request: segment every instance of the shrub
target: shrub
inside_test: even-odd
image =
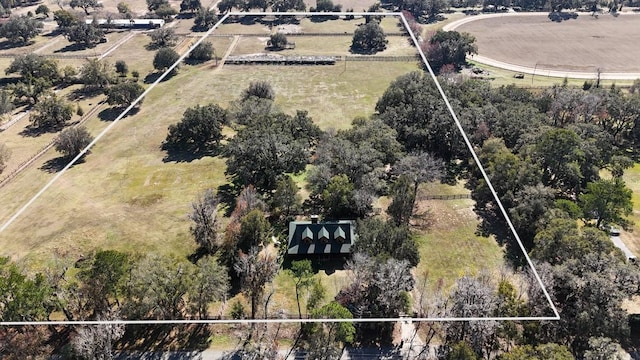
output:
[[[129,70],[128,71],[128,66],[124,60],[119,60],[115,63],[115,67],[116,71],[120,76],[125,77],[127,74]]]
[[[277,32],[279,33],[272,34],[267,44],[269,48],[276,50],[280,50],[285,49],[288,43],[287,37],[282,33]]]

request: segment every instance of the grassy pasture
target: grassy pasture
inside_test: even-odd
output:
[[[269,39],[269,36],[261,37],[244,37],[240,38],[239,42],[232,55],[242,55],[260,53],[269,53],[286,56],[295,55],[317,55],[340,56],[350,56],[357,55],[350,52],[350,48],[352,41],[352,35],[345,36],[289,36],[287,41],[295,42],[297,48],[271,52],[266,49],[266,44]],[[416,51],[409,43],[407,37],[393,36],[389,36],[387,47],[384,51],[376,53],[375,56],[398,56],[415,55]],[[318,47],[314,47],[318,44],[327,44],[326,46]]]
[[[420,205],[420,211],[428,211],[432,219],[432,224],[426,229],[419,232],[418,239],[421,261],[416,270],[416,274],[421,278],[424,274],[428,274],[429,283],[434,284],[440,279],[444,281],[445,286],[452,285],[456,279],[468,273],[476,273],[481,270],[498,271],[503,264],[502,250],[497,244],[493,238],[482,237],[475,234],[478,223],[477,217],[473,211],[473,201],[469,199],[457,200],[423,200]],[[421,187],[421,194],[438,195],[455,195],[469,193],[461,184],[454,186],[436,183],[429,183]]]
[[[68,172],[0,236],[3,253],[40,267],[51,260],[51,254],[76,256],[97,247],[134,251],[155,251],[185,254],[193,250],[193,242],[187,237],[188,223],[186,217],[191,199],[206,187],[216,187],[224,182],[224,161],[219,158],[205,158],[188,163],[163,163],[164,153],[159,149],[168,125],[179,120],[183,111],[189,106],[214,102],[225,106],[256,78],[269,79],[278,94],[277,104],[286,110],[306,109],[322,127],[348,127],[354,116],[371,114],[376,100],[394,78],[416,68],[416,63],[385,63],[385,70],[377,72],[377,77],[366,76],[381,67],[378,63],[351,62],[346,65],[323,67],[271,67],[227,66],[217,71],[209,70],[207,64],[196,66],[184,66],[176,77],[159,85],[145,100],[138,114],[126,118],[101,140],[88,156],[85,163],[77,165]],[[0,191],[0,201],[5,205],[0,211],[0,218],[4,222],[54,175],[39,169],[46,162],[58,156],[52,151]],[[94,117],[86,123],[94,135],[109,123]],[[118,48],[112,57],[118,59]]]
[[[105,34],[107,42],[98,44],[92,48],[74,50],[74,45],[75,44],[63,37],[57,37],[55,43],[43,49],[40,53],[42,55],[61,54],[59,55],[78,55],[90,57],[99,56],[105,52],[125,37],[130,35],[130,32],[126,31],[114,31]]]
[[[150,37],[143,33],[138,33],[118,47],[116,51],[112,52],[102,60],[114,65],[117,60],[123,60],[127,63],[130,73],[135,70],[139,72],[142,78],[148,73],[153,71],[153,58],[156,52],[145,50],[145,48],[151,41]]]

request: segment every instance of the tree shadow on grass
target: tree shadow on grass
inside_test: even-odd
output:
[[[145,45],[144,48],[149,51],[155,51],[163,47],[165,47],[168,45],[161,45],[152,42]]]
[[[31,125],[28,125],[18,134],[24,137],[38,137],[43,134],[56,132],[59,130],[57,129],[35,127]]]
[[[240,24],[245,25],[253,25],[260,21],[258,20],[262,17],[250,15],[244,15],[246,16],[242,16],[238,21]]]
[[[290,269],[293,261],[307,260],[311,260],[311,265],[314,273],[318,273],[323,270],[328,276],[334,273],[338,270],[344,270],[348,259],[348,257],[342,255],[324,256],[317,256],[313,257],[307,256],[295,256],[287,255],[284,259],[282,265],[282,269]]]
[[[151,72],[144,77],[143,81],[145,84],[149,84],[153,83],[160,77],[162,73],[156,72]]]
[[[153,83],[158,80],[158,79],[164,72],[164,71],[160,72],[152,72],[147,75],[143,80],[144,84],[149,84]],[[176,68],[165,77],[162,81],[167,81],[177,74],[177,68]]]
[[[207,324],[182,324],[180,325],[131,325],[126,327],[124,335],[117,345],[117,348],[127,351],[145,352],[148,351],[164,351],[174,349],[179,349],[187,351],[200,352],[206,350],[209,346],[211,335],[211,330]],[[196,359],[200,358],[200,354],[195,353],[191,354],[187,353],[181,353],[181,359]],[[131,354],[131,359],[135,358],[139,358],[139,354]]]
[[[85,46],[87,45],[74,43],[66,46],[60,49],[55,50],[54,53],[58,53],[71,52],[80,51],[88,49],[95,48],[95,46],[91,47]]]
[[[83,86],[82,88],[73,89],[67,96],[67,99],[71,101],[77,101],[85,99],[93,98],[102,95],[106,90],[99,88],[88,88]],[[89,104],[90,106],[93,104]]]
[[[236,200],[238,196],[242,189],[233,185],[233,184],[228,183],[219,186],[217,190],[217,195],[223,208],[224,208],[226,217],[229,217],[235,208],[236,204]]]
[[[188,260],[195,265],[196,265],[198,261],[204,257],[209,255],[213,255],[205,248],[201,246],[200,246],[191,254],[187,256]]]
[[[116,106],[114,107],[106,108],[98,113],[98,118],[103,121],[114,121],[127,107],[120,107]],[[124,116],[126,117],[136,115],[139,111],[139,107],[134,107]]]
[[[72,159],[67,157],[58,157],[49,160],[44,163],[39,169],[48,173],[53,174],[58,172],[62,170]],[[71,168],[74,166],[85,162],[84,156],[78,160],[75,164],[70,167]]]
[[[333,15],[314,15],[310,16],[310,21],[314,23],[321,23],[332,20],[336,20],[339,19],[339,16]]]
[[[24,43],[17,43],[6,40],[4,41],[0,41],[0,50],[6,50],[18,48],[28,46],[34,43],[36,41],[31,41]]]

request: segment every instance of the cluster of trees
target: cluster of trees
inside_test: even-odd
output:
[[[166,20],[170,20],[174,15],[178,14],[177,10],[171,6],[167,0],[147,0],[147,7],[149,11],[153,13],[157,16],[161,18]]]
[[[4,37],[10,42],[16,45],[24,45],[28,44],[30,40],[34,38],[41,33],[43,29],[43,22],[25,15],[11,17],[7,22],[0,26],[0,37]]]
[[[115,75],[117,69],[121,75],[128,73],[128,67],[124,61],[119,61],[115,68],[107,62],[96,59],[90,59],[78,70],[72,67],[66,67],[60,70],[56,61],[36,54],[17,56],[6,70],[7,74],[17,73],[21,75],[20,80],[9,88],[15,103],[35,103],[36,109],[43,97],[57,99],[53,102],[60,106],[69,104],[61,104],[62,100],[51,94],[51,87],[76,83],[84,84],[83,91],[89,93],[104,92],[108,97],[108,103],[123,106],[129,105],[131,98],[135,99],[144,91],[143,87],[136,82],[132,82],[127,79],[119,78]],[[36,127],[58,129],[70,118],[71,113],[67,111],[62,112],[38,111],[33,121]],[[49,117],[46,113],[57,114],[63,114]],[[126,97],[124,93],[131,93]],[[45,115],[41,119],[40,115]]]
[[[450,7],[450,2],[447,0],[390,0],[388,1],[382,1],[383,5],[392,7],[398,11],[406,11],[412,15],[418,22],[427,23],[441,19],[439,15]]]
[[[200,7],[196,13],[194,21],[194,26],[191,28],[195,31],[206,31],[213,27],[217,23],[219,19],[214,9]]]
[[[558,85],[538,95],[512,86],[494,89],[484,82],[469,80],[444,82],[445,90],[484,167],[524,246],[541,267],[563,319],[557,323],[545,323],[538,328],[526,328],[521,344],[557,342],[567,346],[574,355],[581,356],[588,350],[593,337],[604,336],[624,345],[628,340],[627,318],[621,307],[622,299],[638,293],[637,281],[639,274],[638,268],[628,264],[601,229],[610,224],[628,225],[626,217],[631,211],[631,192],[621,179],[624,169],[634,164],[627,154],[637,148],[636,128],[640,125],[640,96],[623,94],[618,88],[581,90]],[[398,132],[398,139],[408,151],[427,151],[444,160],[448,180],[465,179],[475,203],[474,209],[480,218],[480,233],[493,235],[500,244],[506,245],[506,257],[516,269],[524,265],[522,253],[483,177],[474,163],[468,161],[470,155],[431,80],[418,72],[398,78],[378,101],[377,108],[379,118]],[[477,356],[486,356],[488,350],[474,344],[475,339],[464,339]],[[530,300],[526,305],[528,314],[542,315],[547,309],[537,309]],[[527,297],[543,303],[541,295],[532,287]],[[595,288],[607,291],[607,305],[602,304]],[[611,178],[601,178],[602,170],[610,171]],[[578,218],[586,225],[582,230],[576,226]],[[594,285],[605,281],[609,286]],[[452,345],[461,339],[454,336]]]
[[[133,319],[179,319],[184,318],[203,319],[209,317],[209,304],[224,299],[229,288],[229,280],[226,269],[209,257],[203,258],[194,264],[184,259],[149,254],[141,257],[111,250],[97,252],[72,264],[67,264],[50,272],[28,276],[5,257],[0,262],[2,277],[0,281],[0,320],[5,321],[29,321],[48,320],[54,314],[62,314],[66,320],[106,320],[126,318]],[[96,327],[76,328],[75,334],[71,339],[69,352],[83,359],[102,358],[111,358],[112,345],[125,333],[122,324],[104,328]],[[27,327],[15,329],[4,327],[1,330],[3,341],[10,341],[2,349],[2,354],[15,356],[13,350],[24,346],[18,341],[24,341],[26,334],[17,337],[13,332],[21,333],[32,331]],[[29,343],[33,352],[41,351],[44,347],[39,347],[34,341],[47,341],[31,337]]]
[[[221,0],[217,6],[221,13],[225,13],[235,8],[242,11],[249,11],[253,9],[258,9],[262,11],[266,11],[270,9],[277,12],[284,12],[292,10],[299,11],[306,11],[306,6],[303,0]]]
[[[430,77],[417,71],[398,77],[378,100],[373,117],[353,119],[351,129],[323,132],[303,110],[291,115],[282,112],[275,103],[275,90],[267,81],[253,81],[227,109],[214,104],[187,108],[181,121],[170,126],[162,147],[171,155],[224,156],[229,183],[216,192],[207,189],[190,204],[190,233],[199,249],[189,260],[151,255],[140,257],[114,251],[101,251],[76,264],[74,271],[28,277],[6,259],[1,262],[0,319],[45,319],[55,312],[62,312],[67,319],[143,318],[147,319],[208,318],[208,305],[225,297],[230,279],[235,278],[251,307],[247,315],[240,302],[232,307],[235,318],[268,316],[273,290],[269,288],[282,262],[277,250],[269,246],[274,237],[282,239],[289,220],[303,214],[320,214],[326,219],[357,219],[359,240],[347,265],[349,282],[328,302],[309,262],[293,262],[288,272],[293,277],[298,310],[316,318],[393,317],[414,310],[425,316],[550,316],[545,297],[532,279],[522,286],[484,273],[462,276],[451,289],[430,290],[416,282],[410,271],[421,261],[413,230],[423,214],[416,214],[416,199],[422,183],[435,181],[464,182],[475,203],[474,210],[480,219],[479,233],[495,236],[518,277],[529,278],[521,251],[479,169],[470,159],[469,151]],[[622,180],[623,171],[634,163],[628,154],[637,151],[640,138],[640,94],[624,94],[617,88],[580,90],[562,85],[537,94],[511,86],[492,88],[488,83],[451,77],[442,84],[524,246],[533,259],[561,315],[562,321],[533,323],[465,322],[426,325],[427,343],[437,335],[443,340],[437,350],[444,359],[519,358],[553,355],[559,358],[598,356],[629,341],[628,321],[620,303],[627,297],[639,293],[640,271],[626,261],[601,229],[610,223],[627,227],[626,216],[631,212],[631,193]],[[382,324],[324,323],[304,326],[294,345],[319,358],[334,357],[345,343],[391,342],[392,327]],[[105,91],[110,104],[127,105],[144,90],[135,82],[117,80],[112,67],[95,59],[86,63],[78,74],[87,91]],[[27,89],[63,84],[71,73],[58,70],[55,61],[34,55],[19,56],[6,71],[21,74],[21,82],[11,90],[16,98],[26,98]],[[31,119],[35,126],[59,131],[72,116],[72,107],[44,90],[31,98],[35,104]],[[475,47],[467,35],[436,33],[427,43],[435,64],[456,66]],[[72,348],[78,355],[110,352],[111,344],[103,340],[122,337],[122,328],[78,329]],[[72,127],[60,135],[59,150],[69,157],[91,140],[85,129]],[[164,44],[158,51],[153,66],[160,70],[170,67],[179,56]],[[293,176],[305,172],[309,198],[303,203]],[[373,202],[383,195],[390,199],[386,217],[375,216]],[[225,204],[230,215],[223,231],[219,217]],[[153,32],[158,41],[171,41],[171,32]],[[263,356],[274,349],[257,346],[251,350]],[[119,74],[127,74],[126,62],[116,65]],[[224,127],[232,127],[234,137],[224,137]],[[380,25],[372,18],[362,29]],[[17,306],[16,299],[31,305],[27,309]],[[414,288],[421,296],[410,301]],[[12,332],[6,338],[22,339]]]
[[[14,103],[21,104],[33,104],[30,115],[31,129],[37,133],[46,132],[57,132],[63,129],[68,125],[74,114],[74,107],[62,97],[57,96],[52,90],[52,86],[62,86],[74,83],[80,83],[84,84],[82,91],[91,94],[98,94],[103,93],[107,95],[107,101],[110,105],[127,106],[144,92],[144,88],[136,82],[115,75],[116,69],[121,76],[129,71],[125,61],[119,61],[115,68],[106,62],[95,59],[88,60],[79,70],[73,67],[59,69],[56,61],[34,54],[17,56],[6,70],[7,74],[16,73],[20,75],[19,81],[9,86],[7,91],[2,92],[3,105],[4,111],[9,111]],[[62,132],[56,141],[56,149],[62,153],[65,158],[73,158],[87,145],[91,142],[92,138],[84,127],[73,127]],[[77,115],[82,116],[83,110],[79,106],[75,111]]]
[[[72,0],[69,2],[69,6],[73,9],[77,8],[81,8],[85,13],[85,15],[89,15],[89,9],[97,10],[103,7],[101,3],[96,0]]]
[[[449,73],[460,69],[466,62],[466,55],[477,54],[477,46],[475,43],[475,38],[471,35],[467,33],[461,33],[454,31],[446,31],[438,30],[436,33],[421,41],[419,45],[427,57],[430,65],[435,73]]]
[[[296,280],[296,294],[300,316],[305,302],[308,316],[322,317],[336,312],[345,317],[395,316],[409,310],[409,292],[414,288],[410,269],[419,263],[419,254],[411,227],[414,216],[417,189],[421,183],[439,179],[443,172],[442,162],[425,152],[405,153],[395,131],[378,118],[356,118],[351,129],[334,132],[322,132],[303,110],[293,116],[282,113],[274,103],[276,93],[268,82],[253,82],[227,110],[213,104],[186,109],[182,122],[169,126],[169,133],[163,145],[166,150],[187,152],[196,156],[220,154],[225,157],[230,184],[221,188],[218,195],[208,190],[193,202],[190,217],[192,221],[191,233],[199,248],[195,255],[217,254],[221,263],[234,270],[229,275],[239,277],[242,289],[251,303],[251,318],[267,312],[270,295],[264,288],[274,278],[280,259],[265,250],[273,237],[284,239],[288,221],[304,213],[317,213],[328,219],[361,219],[358,225],[360,240],[354,249],[357,253],[350,267],[356,276],[354,281],[345,287],[334,303],[322,304],[322,286],[313,281],[311,265],[294,262],[290,271]],[[304,327],[298,346],[312,351],[321,338],[328,346],[323,351],[336,350],[343,343],[366,341],[371,327],[351,325],[345,336],[337,336],[331,327]],[[390,220],[372,217],[374,199],[383,194],[392,196],[392,205],[388,210]],[[298,187],[290,175],[301,172],[310,167],[307,178],[311,198],[302,204]],[[221,199],[232,205],[230,221],[220,236],[218,213]],[[235,135],[222,146],[224,125],[235,128]],[[390,341],[392,328],[385,326],[378,340]],[[308,296],[301,296],[305,288]],[[384,170],[391,163],[391,170]]]
[[[150,32],[148,35],[151,39],[150,47],[153,48],[171,47],[175,45],[177,41],[178,37],[177,37],[173,28],[161,27]]]
[[[20,74],[20,79],[16,83],[11,85],[7,88],[9,92],[13,97],[13,101],[17,103],[36,103],[42,95],[49,91],[52,86],[61,85],[65,79],[63,72],[59,69],[57,61],[33,54],[30,54],[16,57],[5,71],[5,74]]]
[[[36,3],[37,3],[37,1],[31,0],[3,0],[1,1],[0,2],[0,15],[8,15],[11,13],[11,9],[18,7],[26,6],[30,6]]]
[[[59,31],[61,31],[69,41],[74,43],[78,46],[86,48],[94,47],[98,44],[106,40],[105,33],[97,24],[93,23],[87,24],[79,15],[67,10],[62,9],[54,11],[54,20],[57,22]],[[102,6],[94,0],[89,1],[85,0],[80,0],[76,2],[72,1],[73,7],[81,7],[88,14],[88,8],[98,8]]]
[[[192,231],[203,238],[201,245],[234,267],[252,304],[251,316],[257,316],[259,306],[264,303],[265,315],[270,296],[264,289],[275,273],[273,255],[254,250],[282,232],[288,218],[303,213],[319,213],[325,218],[359,218],[359,241],[348,266],[351,280],[328,307],[345,317],[389,317],[409,310],[409,294],[416,286],[409,270],[420,261],[410,225],[416,224],[416,194],[422,182],[441,180],[453,183],[464,179],[475,202],[474,209],[482,221],[478,230],[506,246],[506,257],[517,272],[524,267],[522,254],[483,177],[472,162],[461,136],[429,77],[414,71],[395,80],[377,103],[375,116],[355,119],[350,129],[327,133],[319,130],[303,111],[293,116],[282,114],[274,104],[275,93],[267,82],[253,83],[227,111],[236,133],[222,150],[232,184],[230,193],[240,193],[223,239],[194,226]],[[628,320],[621,304],[624,299],[639,292],[640,272],[612,245],[603,227],[613,223],[626,226],[625,216],[631,211],[631,193],[620,177],[632,163],[626,153],[637,146],[636,129],[640,121],[637,104],[640,94],[625,95],[616,88],[581,90],[558,85],[539,95],[511,86],[494,89],[484,82],[454,80],[443,83],[452,103],[526,249],[537,264],[563,319],[559,322],[524,323],[458,322],[428,330],[434,334],[441,334],[445,340],[438,350],[446,358],[479,358],[500,354],[503,359],[549,353],[568,358],[601,353],[612,347],[629,344]],[[482,274],[462,277],[451,292],[436,291],[417,309],[430,316],[548,316],[551,312],[534,280],[522,287]],[[392,329],[383,325],[355,325],[346,337],[331,338],[332,329],[317,326],[304,328],[297,346],[313,351],[316,337],[329,341],[329,354],[345,342],[389,342]],[[381,194],[391,197],[387,221],[373,216],[372,201]],[[301,205],[297,187],[288,174],[305,171],[310,198]],[[306,286],[307,272],[296,264],[296,294],[300,294],[298,286]],[[206,213],[213,218],[219,200]],[[609,170],[611,177],[601,178],[602,170]],[[311,316],[322,316],[312,309]],[[264,276],[254,275],[258,268]]]

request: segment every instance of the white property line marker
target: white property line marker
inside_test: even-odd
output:
[[[47,321],[6,321],[0,322],[0,326],[53,325],[111,325],[115,324],[130,325],[205,324],[242,324],[265,323],[300,323],[345,322],[365,323],[380,322],[394,322],[407,320],[427,322],[495,321],[544,321],[559,320],[560,316],[511,222],[470,142],[447,98],[415,36],[410,29],[407,21],[402,13],[351,12],[245,12],[228,12],[192,46],[148,88],[88,145],[20,209],[0,228],[0,234],[14,221],[92,147],[155,87],[159,83],[189,55],[192,50],[196,47],[230,16],[319,16],[396,16],[400,17],[406,30],[410,36],[430,74],[463,138],[500,208],[525,257],[555,316],[539,317],[436,317],[414,318],[407,317],[387,318],[326,319],[259,319],[231,320],[221,319],[199,320],[111,320]]]

